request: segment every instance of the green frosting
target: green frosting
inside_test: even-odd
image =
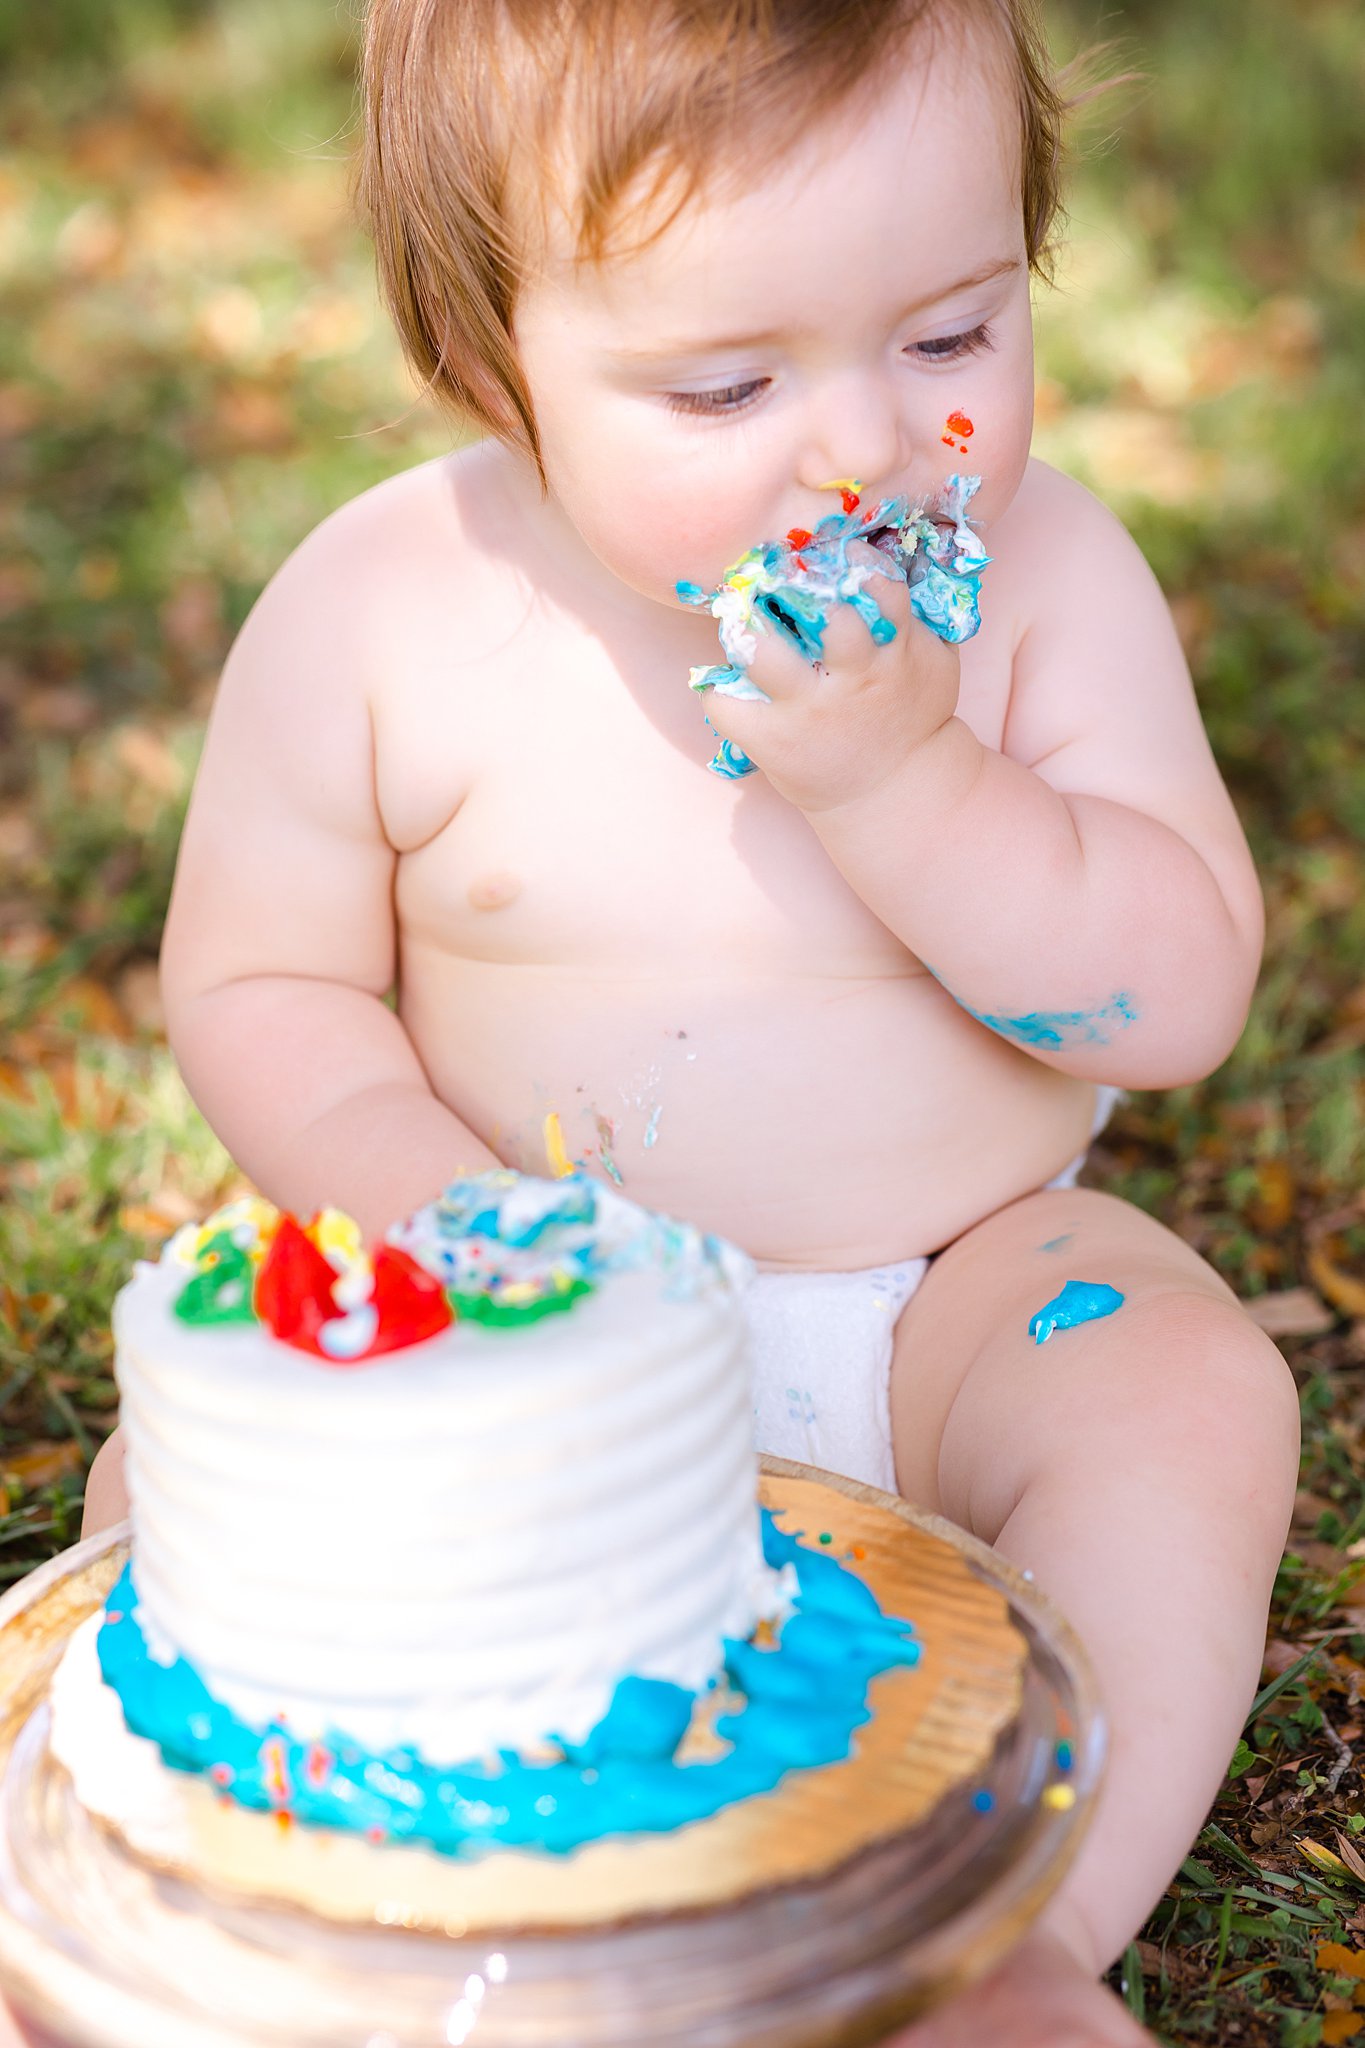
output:
[[[205,1326],[257,1322],[253,1304],[254,1265],[249,1255],[228,1232],[219,1232],[209,1239],[201,1251],[195,1271],[174,1302],[173,1311],[178,1318],[190,1325]]]
[[[529,1301],[509,1302],[488,1294],[458,1293],[447,1289],[447,1297],[458,1317],[492,1327],[502,1328],[526,1325],[567,1309],[580,1298],[593,1291],[593,1282],[579,1277],[555,1292],[538,1295]]]

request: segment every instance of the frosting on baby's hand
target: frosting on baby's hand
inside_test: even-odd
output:
[[[967,511],[981,478],[954,474],[932,498],[915,502],[899,496],[866,508],[853,488],[843,490],[844,509],[821,520],[813,531],[793,528],[784,539],[751,549],[727,571],[718,588],[710,593],[683,579],[675,585],[682,602],[709,610],[717,620],[726,663],[692,669],[688,684],[696,691],[769,702],[748,674],[765,622],[777,627],[812,664],[821,658],[830,612],[837,603],[850,605],[866,623],[875,642],[894,639],[897,627],[879,608],[871,586],[882,576],[907,584],[913,613],[943,640],[955,644],[971,639],[980,627],[979,597],[981,574],[989,561]],[[709,767],[730,780],[755,772],[755,764],[733,742],[723,741]],[[881,560],[848,557],[851,542],[871,543]]]

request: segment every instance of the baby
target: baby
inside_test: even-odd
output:
[[[909,2045],[1134,2043],[1146,2038],[1098,1980],[1158,1899],[1206,1815],[1253,1693],[1296,1471],[1297,1409],[1289,1372],[1219,1279],[1183,1242],[1125,1203],[1072,1183],[1115,1090],[1194,1082],[1224,1059],[1243,1026],[1262,943],[1260,895],[1162,597],[1131,539],[1082,488],[1031,458],[1031,274],[1047,260],[1063,102],[1023,0],[580,0],[373,0],[366,43],[367,135],[360,180],[388,298],[415,366],[484,438],[373,490],[326,521],[276,575],[227,663],[186,828],[162,960],[169,1036],[192,1093],[237,1160],[275,1203],[349,1208],[370,1233],[495,1160],[542,1174],[570,1159],[747,1248],[761,1267],[751,1298],[760,1445],[900,1490],[1026,1566],[1087,1644],[1107,1704],[1113,1759],[1092,1829],[1041,1923],[992,1980],[900,2038]],[[984,569],[979,633],[957,641],[926,624],[879,533],[847,541],[889,633],[843,599],[825,611],[817,649],[759,609],[737,688],[688,691],[689,673],[726,666],[707,598],[751,547],[800,546],[847,498],[923,507],[969,472]],[[121,1511],[116,1446],[92,1479],[89,1527]],[[708,773],[719,746],[754,772]]]

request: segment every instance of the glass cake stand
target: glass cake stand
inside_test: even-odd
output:
[[[1057,1885],[1084,1832],[1101,1770],[1105,1738],[1092,1678],[1072,1631],[1011,1565],[959,1530],[891,1496],[807,1468],[763,1461],[769,1501],[792,1485],[808,1505],[815,1482],[831,1508],[899,1519],[906,1543],[993,1591],[1022,1643],[1018,1704],[981,1765],[915,1824],[883,1836],[812,1877],[760,1883],[705,1909],[622,1912],[593,1925],[453,1935],[386,1923],[382,1903],[365,1925],[221,1890],[143,1861],[77,1801],[71,1779],[48,1749],[50,1680],[74,1629],[101,1604],[126,1555],[126,1527],[77,1546],[31,1575],[0,1601],[0,1990],[36,2048],[505,2048],[852,2048],[875,2043],[986,1971],[1018,1940]]]

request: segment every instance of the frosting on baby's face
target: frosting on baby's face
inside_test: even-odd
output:
[[[1033,384],[1029,281],[1020,208],[1016,113],[994,62],[968,40],[912,47],[893,83],[863,96],[742,193],[719,186],[693,200],[650,246],[580,271],[555,247],[517,309],[517,341],[538,419],[554,515],[580,553],[582,573],[676,608],[679,576],[713,588],[757,537],[815,527],[831,508],[821,485],[838,476],[860,477],[865,499],[925,500],[964,467],[983,480],[974,510],[985,532],[1013,498],[1028,458]],[[697,661],[706,660],[704,620],[697,618]]]

